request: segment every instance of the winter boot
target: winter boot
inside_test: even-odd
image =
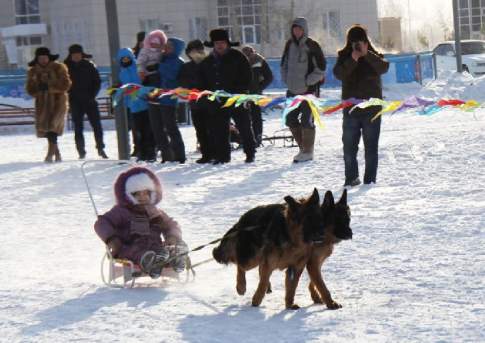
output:
[[[302,151],[300,155],[295,157],[294,160],[295,163],[309,161],[309,160],[313,160],[314,151],[315,133],[315,128],[305,128],[303,129],[302,130]]]
[[[142,256],[140,260],[140,266],[143,272],[149,274],[151,271],[155,262],[156,257],[156,253],[153,251],[146,251]]]
[[[110,158],[106,155],[106,154],[104,150],[105,149],[100,148],[102,149],[98,149],[98,154],[101,158],[106,159]]]
[[[301,126],[297,126],[299,127],[290,127],[290,130],[299,148],[299,152],[294,157],[294,162],[296,162],[298,158],[299,160],[301,153],[302,155],[302,130]]]
[[[170,148],[165,148],[167,149],[163,149],[161,153],[162,159],[161,163],[169,162],[174,161],[174,153],[172,149]]]
[[[48,151],[46,156],[44,160],[44,162],[48,163],[52,163],[53,162],[54,150],[55,149],[53,144],[50,142],[48,142]]]
[[[351,187],[357,186],[361,184],[361,182],[359,178],[358,177],[353,180],[348,180],[345,182],[344,187],[350,186]]]
[[[58,146],[58,144],[53,144],[54,148],[53,148],[54,150],[55,162],[61,162],[62,160],[62,159]]]

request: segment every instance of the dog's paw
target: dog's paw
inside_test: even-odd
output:
[[[296,310],[300,309],[300,306],[296,304],[293,304],[286,307],[288,308],[286,309],[291,310]]]
[[[266,293],[269,294],[273,293],[272,292],[271,282],[268,286]]]
[[[237,293],[242,296],[243,295],[245,294],[246,290],[246,286],[244,285],[237,285],[236,288]]]
[[[328,309],[334,310],[342,308],[342,305],[339,304],[334,301],[333,301],[327,304],[327,306]]]

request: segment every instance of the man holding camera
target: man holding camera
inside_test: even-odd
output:
[[[373,47],[367,35],[366,29],[360,25],[354,25],[348,30],[346,46],[338,52],[338,58],[333,71],[336,78],[342,81],[342,100],[353,98],[367,100],[371,98],[382,98],[382,88],[381,75],[387,72],[390,64]],[[362,134],[365,150],[365,163],[364,184],[375,183],[378,163],[378,143],[380,132],[381,121],[380,117],[372,121],[372,118],[383,108],[379,106],[372,106],[364,109],[356,108],[346,108],[343,112],[343,134],[342,138],[343,144],[345,168],[345,186],[356,186],[360,184],[357,156],[359,142]]]

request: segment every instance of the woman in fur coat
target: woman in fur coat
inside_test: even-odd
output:
[[[71,86],[71,82],[65,65],[56,61],[59,55],[51,55],[49,49],[45,47],[40,47],[36,49],[34,60],[29,63],[29,68],[27,76],[26,90],[28,94],[35,98],[35,124],[37,137],[48,139],[48,151],[44,162],[52,162],[54,157],[56,162],[61,162],[61,155],[58,146],[57,137],[63,134],[65,117],[67,110],[67,92]]]

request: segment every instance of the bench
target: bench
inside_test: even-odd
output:
[[[23,125],[31,125],[35,123],[35,108],[31,107],[22,107],[14,105],[8,104],[4,104],[0,103],[0,126]],[[98,102],[98,106],[102,120],[107,119],[113,119],[114,117],[112,109],[111,97],[100,97],[96,99]],[[70,113],[68,113],[69,124],[70,122]]]

